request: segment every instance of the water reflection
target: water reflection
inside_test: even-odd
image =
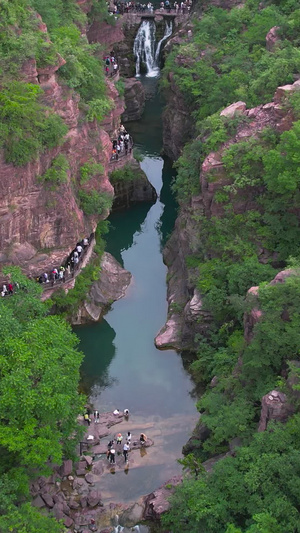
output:
[[[130,208],[130,215],[126,214],[126,224],[124,224],[124,211],[119,211],[111,214],[108,220],[111,224],[106,248],[108,252],[112,254],[123,267],[124,265],[122,256],[122,252],[129,249],[134,243],[134,238],[142,231],[141,227],[151,206],[147,203],[143,204],[139,204]]]
[[[80,339],[80,344],[79,348],[83,350],[86,355],[84,362],[81,369],[81,390],[84,394],[89,395],[92,388],[96,386],[99,394],[104,389],[111,386],[116,382],[115,378],[111,377],[108,369],[115,355],[116,351],[114,341],[116,334],[113,328],[109,325],[107,321],[103,320],[101,324],[103,333],[100,344],[98,336],[96,333],[97,324],[90,324],[84,327],[76,328],[76,332]]]
[[[160,234],[161,240],[161,250],[165,245],[167,240],[170,235],[170,231],[173,229],[175,221],[177,214],[178,205],[172,192],[170,187],[174,177],[176,174],[172,161],[167,157],[163,157],[164,163],[162,173],[162,186],[160,194],[160,200],[164,206],[164,208],[158,223],[157,228]]]

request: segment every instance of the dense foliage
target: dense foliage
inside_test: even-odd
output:
[[[4,270],[13,283],[19,284],[13,296],[4,298],[0,300],[1,345],[0,368],[0,447],[1,451],[0,464],[1,479],[0,492],[0,513],[4,515],[0,519],[0,529],[5,531],[5,524],[9,523],[14,531],[38,532],[38,527],[47,527],[47,520],[39,516],[36,511],[25,505],[16,509],[13,505],[25,503],[28,493],[28,481],[38,475],[49,472],[48,463],[61,464],[63,456],[72,456],[82,430],[77,421],[77,416],[83,407],[83,399],[77,391],[82,354],[78,352],[76,348],[78,341],[65,321],[58,317],[48,315],[49,305],[40,301],[40,286],[24,277],[17,267]],[[49,524],[49,531],[60,531],[60,527]]]
[[[200,291],[203,308],[211,314],[211,320],[204,334],[196,337],[197,353],[191,367],[194,379],[207,387],[197,406],[201,414],[200,423],[209,430],[205,441],[194,440],[194,453],[183,461],[190,474],[175,492],[170,510],[164,518],[164,526],[174,532],[263,533],[300,532],[299,455],[299,415],[294,415],[286,426],[270,425],[265,433],[257,434],[262,396],[276,388],[286,393],[297,414],[299,407],[298,395],[300,336],[300,301],[299,268],[298,251],[300,244],[299,197],[300,100],[298,92],[282,104],[282,112],[290,115],[289,131],[275,131],[269,127],[236,143],[233,136],[250,120],[243,116],[232,119],[220,116],[221,109],[238,100],[245,101],[248,108],[271,101],[278,85],[293,83],[299,72],[299,4],[292,1],[262,2],[247,0],[244,5],[228,10],[212,7],[193,23],[193,39],[176,46],[167,58],[163,86],[168,87],[168,73],[172,71],[172,83],[176,83],[194,119],[194,138],[185,147],[176,165],[178,172],[173,187],[185,216],[191,216],[194,230],[192,253],[186,260],[191,282]],[[207,185],[214,185],[213,203],[216,213],[209,217],[192,208],[191,197],[201,194],[200,168],[205,158],[211,151],[219,151],[223,165],[223,173],[217,171],[206,175]],[[208,475],[202,471],[201,462],[216,454],[227,452],[229,444],[236,437],[241,444],[234,456],[220,461]],[[278,41],[271,51],[266,49],[265,36],[273,26],[278,26]],[[244,320],[253,312],[259,319],[246,342],[244,335]],[[294,271],[283,283],[269,285],[277,272],[290,265]],[[259,286],[258,296],[246,295],[251,286]]]
[[[163,524],[175,533],[197,533],[201,532],[218,533],[294,533],[300,529],[299,494],[300,452],[299,439],[300,422],[298,414],[284,426],[280,424],[272,426],[266,432],[255,434],[250,444],[238,449],[235,457],[226,458],[215,465],[212,474],[200,473],[197,478],[188,477],[179,488],[172,500],[172,511],[163,517]]]

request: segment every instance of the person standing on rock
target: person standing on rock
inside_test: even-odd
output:
[[[123,439],[123,437],[121,433],[120,432],[117,436],[116,442],[118,443],[116,444],[121,444]]]
[[[109,460],[111,464],[115,464],[115,458],[116,450],[112,447],[110,450]]]
[[[128,409],[124,409],[124,417],[127,418],[129,417],[129,410]]]
[[[132,436],[130,431],[128,431],[126,439],[128,444],[130,445]]]
[[[84,416],[85,423],[86,421],[89,427],[90,426],[91,420],[88,412],[86,412]]]
[[[98,410],[94,410],[94,423],[98,423],[97,421],[99,418],[99,412]]]
[[[125,443],[123,447],[123,453],[125,461],[126,462],[128,462],[128,453],[130,449],[130,447],[128,443]]]

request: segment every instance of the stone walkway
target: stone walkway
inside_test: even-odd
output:
[[[116,445],[116,465],[109,464],[106,455],[108,439],[103,442],[101,440],[111,434],[111,428],[126,420],[122,413],[116,416],[111,413],[100,414],[99,424],[94,422],[93,415],[91,425],[86,427],[86,432],[81,443],[82,453],[78,462],[74,465],[71,460],[65,460],[61,467],[53,467],[53,474],[47,478],[41,476],[31,485],[32,505],[43,510],[44,514],[53,514],[58,520],[62,520],[69,531],[79,531],[83,533],[92,531],[97,532],[111,532],[114,528],[110,527],[104,530],[99,525],[105,515],[104,521],[108,523],[116,514],[119,508],[124,510],[125,506],[114,504],[105,505],[102,500],[102,495],[97,486],[104,472],[114,473],[115,469],[124,469],[125,463],[122,453],[125,436],[121,445]],[[140,433],[136,435],[132,434],[129,456],[129,464],[134,451],[142,447],[139,439]],[[136,521],[140,521],[144,509],[144,505],[139,505],[139,516],[135,516]],[[144,446],[146,448],[154,445],[154,441],[148,438]],[[78,421],[84,425],[85,423],[82,415]]]

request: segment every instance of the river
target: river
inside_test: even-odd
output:
[[[162,247],[174,224],[176,213],[176,206],[169,189],[173,172],[171,163],[160,156],[162,145],[161,105],[157,91],[157,79],[141,78],[147,93],[145,113],[140,121],[128,123],[128,129],[134,140],[135,145],[144,156],[141,166],[159,195],[156,205],[139,205],[129,210],[110,215],[111,228],[107,238],[107,248],[134,277],[124,299],[114,303],[101,323],[74,328],[80,339],[80,348],[85,354],[82,370],[82,388],[89,395],[91,403],[102,412],[128,408],[130,412],[129,420],[116,427],[124,434],[129,430],[134,434],[144,432],[155,442],[153,447],[130,454],[129,468],[112,473],[108,467],[101,485],[103,502],[131,502],[157,488],[171,477],[181,472],[181,468],[176,459],[180,457],[182,449],[198,419],[193,392],[193,383],[185,368],[181,355],[172,350],[160,351],[155,348],[154,338],[166,320],[167,311],[166,290],[166,278],[167,270],[162,258]]]

